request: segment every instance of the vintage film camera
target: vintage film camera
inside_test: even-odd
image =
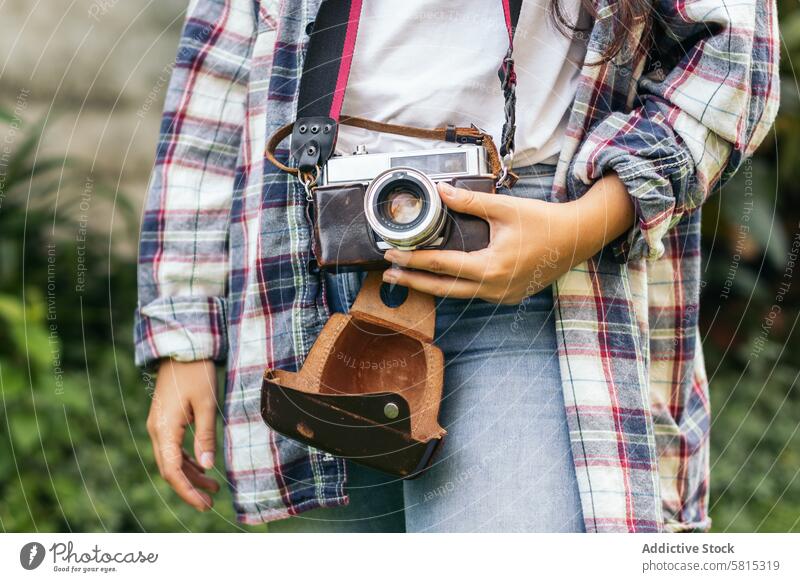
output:
[[[314,191],[314,249],[318,265],[321,269],[338,271],[382,269],[387,266],[382,254],[392,247],[405,250],[430,249],[472,251],[484,248],[489,244],[489,226],[483,219],[449,210],[441,201],[435,184],[445,181],[456,187],[485,192],[495,192],[495,178],[490,171],[485,148],[481,145],[465,144],[460,146],[412,151],[369,154],[364,146],[359,146],[353,155],[331,157],[322,169],[320,183]]]

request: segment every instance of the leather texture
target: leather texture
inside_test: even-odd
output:
[[[366,187],[360,183],[319,187],[314,190],[313,210],[314,214],[314,252],[319,268],[330,271],[367,270],[386,269],[390,264],[383,259],[383,252],[377,248],[375,236],[367,222],[363,207]],[[486,247],[489,243],[490,231],[488,223],[483,219],[470,215],[448,211],[449,216],[444,245],[438,248],[445,250],[475,251]],[[456,187],[491,193],[495,192],[494,179],[482,177],[467,177],[448,181]]]
[[[431,296],[410,290],[404,303],[394,308],[387,307],[380,297],[381,279],[379,273],[370,273],[348,315],[334,313],[326,324],[299,372],[267,370],[263,379],[261,399],[261,416],[271,428],[289,437],[327,452],[403,478],[416,477],[429,466],[436,448],[446,432],[438,423],[443,384],[444,359],[441,350],[433,344],[435,321],[435,304]]]
[[[326,117],[306,117],[298,120],[294,123],[291,144],[291,155],[297,162],[298,168],[302,171],[310,172],[327,161],[334,152],[337,134],[337,125],[334,119]]]

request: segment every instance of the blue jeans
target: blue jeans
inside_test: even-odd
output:
[[[558,363],[551,288],[546,289],[515,306],[500,306],[480,300],[437,300],[436,342],[446,355],[445,384],[439,422],[448,432],[430,470],[415,480],[403,481],[348,462],[350,504],[345,507],[315,510],[268,526],[270,531],[455,532],[576,532],[585,530],[569,439]],[[537,165],[519,169],[520,178],[511,195],[545,200],[552,184],[554,167]],[[334,311],[346,312],[356,297],[362,278],[360,274],[326,275],[329,304]]]

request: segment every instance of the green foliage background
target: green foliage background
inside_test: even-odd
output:
[[[17,133],[19,140],[3,171],[0,213],[0,392],[3,414],[0,420],[0,527],[4,531],[226,531],[242,529],[235,521],[227,489],[219,496],[214,511],[200,514],[182,504],[158,475],[144,425],[155,378],[135,368],[132,361],[132,315],[136,300],[136,272],[134,256],[112,252],[110,234],[88,231],[86,219],[122,213],[127,232],[113,232],[113,237],[137,237],[138,212],[92,176],[90,168],[73,160],[35,158],[43,127],[23,125]],[[10,133],[21,123],[12,111],[6,115]]]
[[[0,165],[0,519],[1,531],[230,531],[253,530],[235,523],[228,493],[223,489],[212,512],[200,514],[184,506],[157,475],[144,425],[154,379],[133,367],[131,316],[135,303],[135,258],[112,251],[110,235],[85,232],[85,213],[123,213],[128,232],[114,232],[114,237],[136,237],[139,212],[93,177],[89,168],[71,159],[36,157],[43,127],[20,122],[11,102],[0,115],[0,129],[15,136]],[[705,207],[702,327],[713,406],[711,511],[715,531],[800,531],[800,396],[797,385],[800,368],[800,333],[797,329],[800,285],[793,276],[799,273],[800,211],[800,97],[793,64],[800,61],[800,10],[795,2],[780,1],[780,16],[784,43],[782,109],[774,132],[749,164]],[[223,469],[215,475],[224,482]]]

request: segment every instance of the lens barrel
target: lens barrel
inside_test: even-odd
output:
[[[400,249],[411,250],[429,245],[441,236],[446,220],[446,211],[443,206],[434,182],[421,171],[409,167],[390,168],[377,175],[367,188],[364,203],[365,215],[370,226],[377,235],[387,243]]]

